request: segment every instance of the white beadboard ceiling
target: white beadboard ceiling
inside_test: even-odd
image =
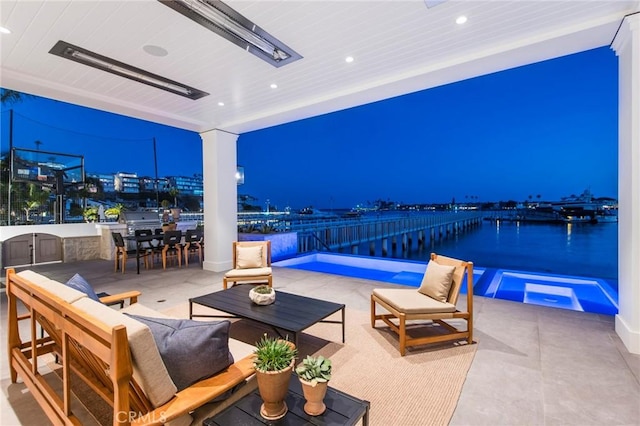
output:
[[[277,69],[155,0],[30,1],[0,0],[0,24],[13,32],[0,35],[0,83],[3,87],[199,132],[215,129],[241,133],[314,116],[477,76],[610,44],[624,16],[640,10],[640,1],[552,1],[448,1],[428,9],[423,0],[351,1],[315,1],[277,0],[247,1],[229,0],[224,2],[304,56],[300,60]],[[58,39],[210,93],[210,95],[195,101],[49,54],[49,50]],[[170,53],[164,57],[151,56],[142,50],[145,45],[159,45]],[[465,25],[456,25],[455,19],[462,14],[469,18]],[[353,55],[355,62],[347,64],[344,57]]]

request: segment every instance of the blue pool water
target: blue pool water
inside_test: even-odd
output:
[[[618,295],[611,282],[601,278],[553,274],[474,266],[474,295],[510,300],[535,305],[610,315],[615,315],[618,310]],[[273,263],[278,266],[366,279],[390,283],[419,287],[426,268],[426,262],[337,254],[317,253]],[[462,285],[462,293],[466,292],[466,286]]]

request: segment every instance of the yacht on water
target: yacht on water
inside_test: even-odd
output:
[[[520,210],[516,218],[518,220],[530,222],[563,223],[588,223],[617,222],[617,200],[610,198],[595,198],[588,188],[583,193],[578,196],[572,195],[568,197],[563,197],[560,201],[544,203],[539,203]]]

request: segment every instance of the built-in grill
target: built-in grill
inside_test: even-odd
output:
[[[157,213],[153,211],[122,211],[119,216],[118,222],[127,225],[127,235],[134,235],[135,231],[141,229],[149,229],[153,231],[157,228],[161,228],[161,222]]]

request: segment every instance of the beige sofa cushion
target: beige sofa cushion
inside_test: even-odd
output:
[[[121,309],[120,312],[129,314],[134,315],[150,317],[159,318],[173,318],[145,306],[139,303],[135,303]]]
[[[238,361],[253,353],[256,348],[252,345],[246,343],[229,337],[229,341],[228,343],[229,347],[229,351],[231,352],[233,356],[235,361]]]
[[[123,314],[100,303],[86,298],[73,302],[73,306],[94,317],[99,318],[102,322],[111,327],[122,324],[126,327],[133,364],[134,377],[154,407],[160,406],[173,397],[177,389],[170,377],[162,360],[150,330],[147,326]]]
[[[426,271],[418,291],[438,301],[443,302],[447,301],[452,282],[455,269],[455,266],[440,265],[434,261],[430,261],[427,266]]]
[[[430,297],[422,294],[413,289],[388,289],[374,289],[373,294],[397,310],[408,314],[429,313],[452,312],[456,312],[456,306],[449,303],[437,301]]]
[[[42,275],[30,270],[25,270],[16,274],[21,277],[28,280],[37,286],[53,294],[68,303],[72,303],[83,298],[87,297],[87,295],[62,283],[50,279]]]

